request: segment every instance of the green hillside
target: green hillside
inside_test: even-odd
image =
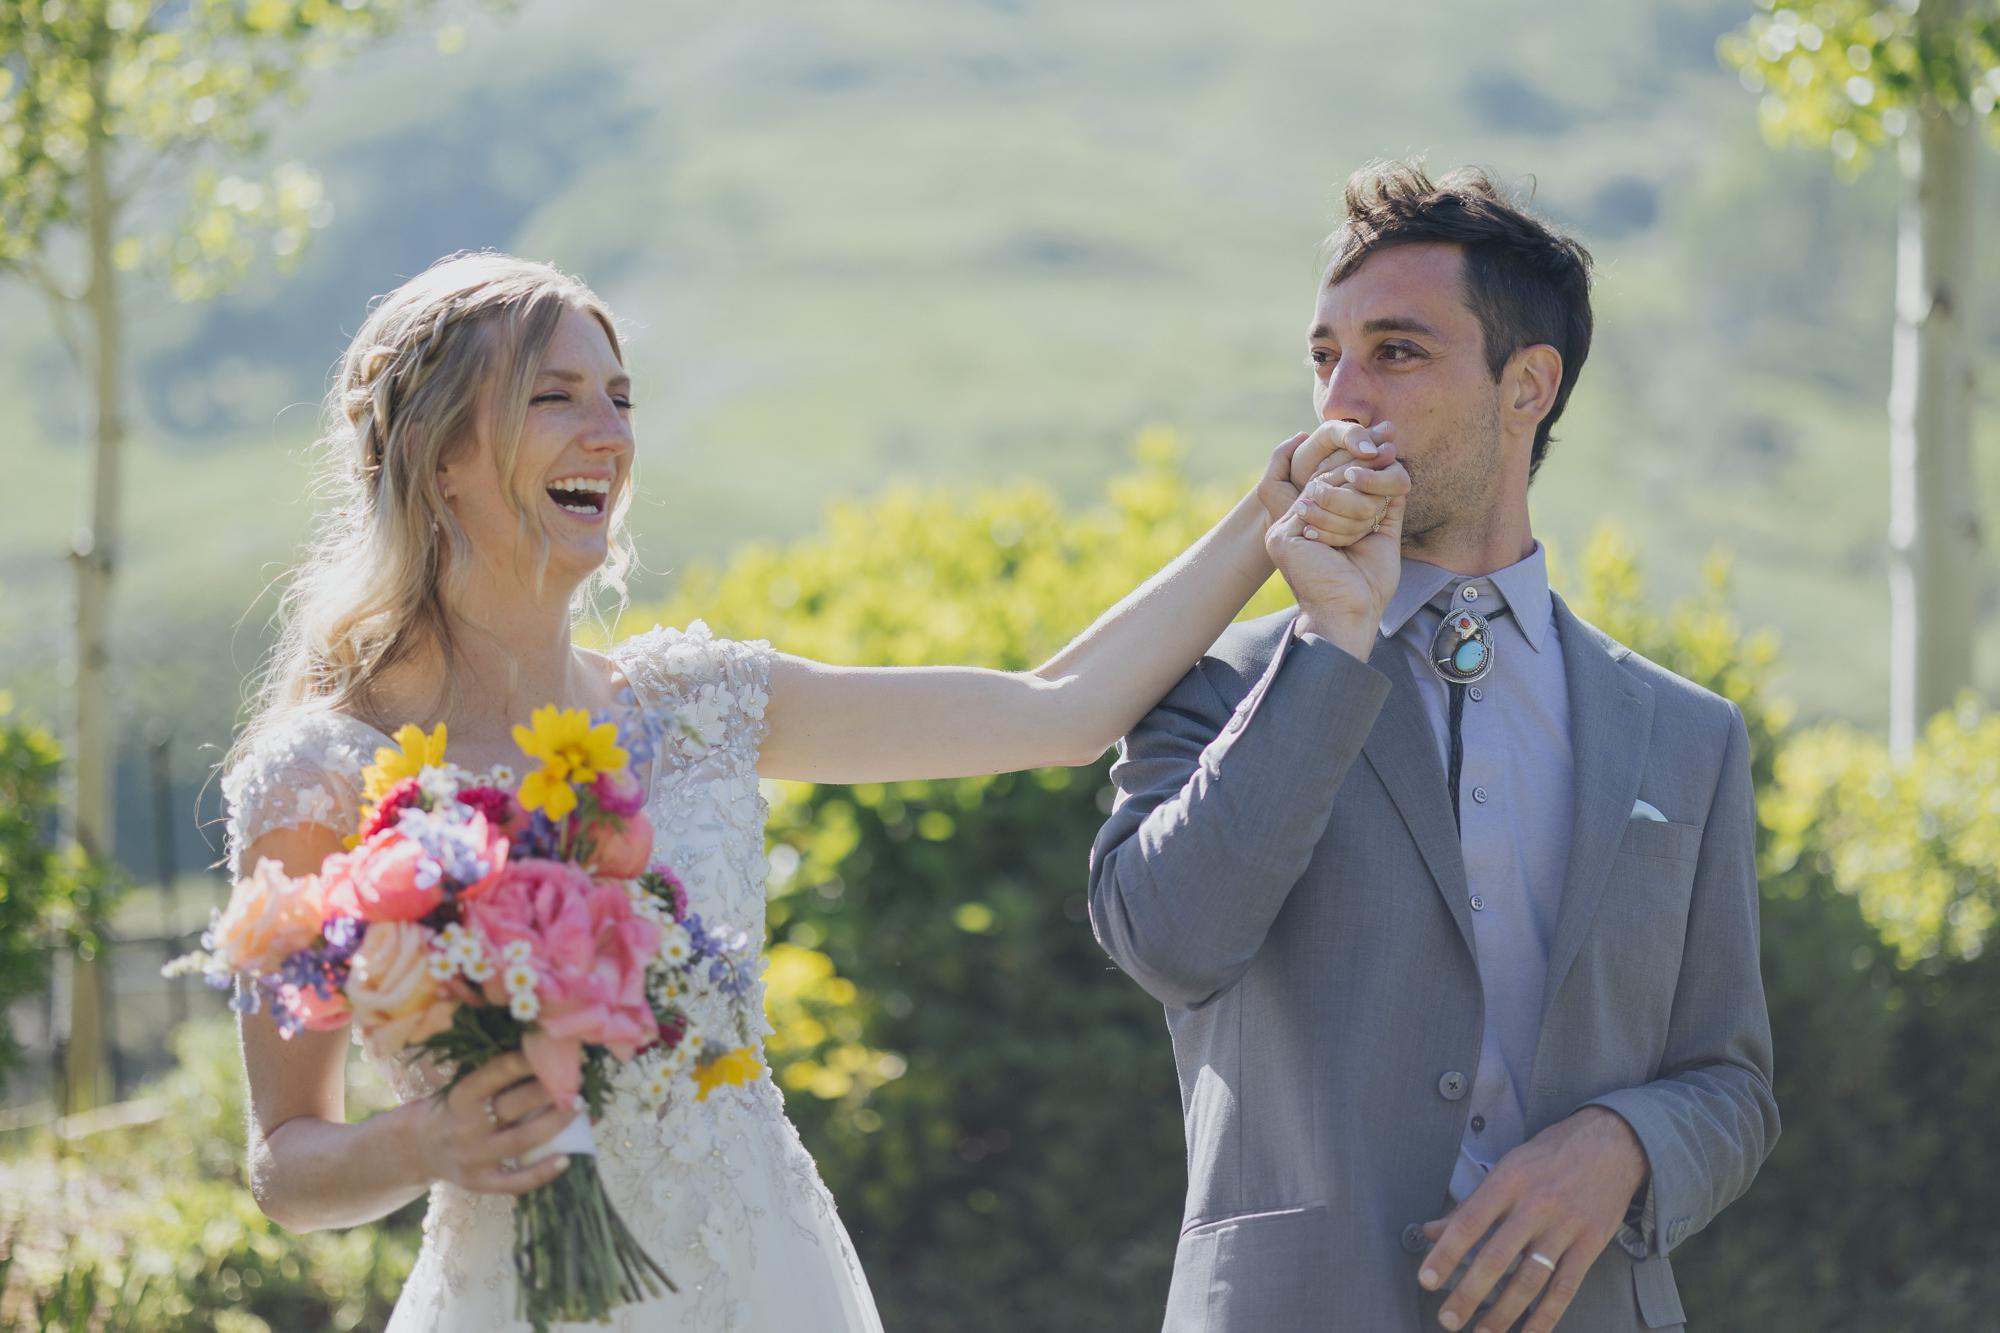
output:
[[[642,444],[641,599],[663,595],[688,559],[811,528],[825,500],[909,478],[964,486],[1035,476],[1080,500],[1094,494],[1147,423],[1173,426],[1206,476],[1238,476],[1309,415],[1300,338],[1340,179],[1368,156],[1425,152],[1436,166],[1474,160],[1534,187],[1540,207],[1582,235],[1600,261],[1599,340],[1537,492],[1537,527],[1561,550],[1607,518],[1630,530],[1662,597],[1690,584],[1713,546],[1734,550],[1744,619],[1782,633],[1789,690],[1808,711],[1879,721],[1886,681],[1884,417],[1896,182],[1885,167],[1845,185],[1814,156],[1773,154],[1756,138],[1753,101],[1714,60],[1714,39],[1748,12],[1734,1],[1585,6],[1549,1],[1390,7],[876,0],[746,7],[526,0],[510,15],[448,4],[464,42],[447,57],[427,27],[355,67],[332,72],[276,132],[272,155],[322,170],[337,211],[295,273],[261,273],[218,305],[134,308],[133,438],[119,624],[127,715],[174,718],[185,811],[263,647],[269,594],[311,512],[303,463],[325,374],[372,296],[451,249],[492,244],[556,261],[592,280],[629,322]],[[86,398],[29,291],[0,287],[0,462],[0,673],[27,710],[56,716],[70,583],[59,552],[84,513]],[[2000,512],[2000,407],[1988,390],[1982,436],[1986,513]],[[1982,663],[1989,694],[2000,684],[2000,618],[1989,578]],[[2000,256],[1988,255],[1986,311],[2000,309]],[[2000,321],[1988,321],[1984,365],[2000,360]]]

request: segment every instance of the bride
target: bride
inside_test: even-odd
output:
[[[294,876],[314,872],[359,820],[363,768],[401,722],[447,723],[451,760],[474,772],[521,761],[510,733],[536,706],[699,710],[699,734],[662,743],[642,770],[659,858],[677,868],[702,916],[763,937],[765,865],[759,776],[836,784],[945,777],[1093,761],[1182,676],[1271,572],[1265,528],[1278,515],[1270,541],[1352,542],[1401,509],[1409,477],[1367,430],[1336,424],[1278,447],[1263,482],[1203,537],[1036,672],[952,668],[872,669],[831,666],[716,637],[702,623],[644,631],[598,655],[571,642],[572,624],[600,585],[620,591],[633,554],[621,527],[634,487],[633,397],[612,315],[583,284],[549,266],[484,252],[444,260],[379,302],[352,342],[330,395],[324,460],[335,495],[281,604],[280,632],[247,723],[224,763],[230,871],[240,876],[268,856]],[[350,1124],[343,1103],[344,1034],[307,1031],[283,1040],[267,1014],[240,1019],[253,1119],[249,1160],[253,1194],[269,1217],[297,1231],[368,1223],[429,1191],[423,1245],[390,1324],[393,1330],[514,1330],[511,1198],[552,1180],[564,1158],[514,1164],[571,1120],[516,1054],[489,1063],[439,1099],[435,1070],[395,1061],[384,1068],[401,1104]],[[622,1089],[594,1130],[602,1174],[614,1204],[680,1291],[615,1313],[617,1328],[771,1332],[880,1329],[869,1289],[830,1199],[766,1075],[698,1101],[680,1097],[655,1116]],[[1291,469],[1319,449],[1359,469],[1294,490]]]

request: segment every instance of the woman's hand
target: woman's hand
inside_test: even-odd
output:
[[[1370,469],[1385,468],[1394,461],[1394,453],[1382,447],[1393,443],[1395,426],[1386,420],[1368,428],[1349,421],[1322,422],[1314,431],[1296,434],[1273,451],[1265,474],[1257,486],[1257,496],[1270,524],[1280,523],[1291,511],[1304,490],[1315,477],[1340,478],[1350,465]]]
[[[556,1154],[522,1166],[517,1159],[554,1138],[573,1120],[577,1107],[559,1108],[547,1087],[534,1077],[525,1056],[517,1051],[494,1059],[460,1080],[442,1099],[429,1099],[420,1130],[422,1158],[431,1177],[473,1192],[522,1195],[553,1181],[568,1164],[567,1156]]]

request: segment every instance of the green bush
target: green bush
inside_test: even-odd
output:
[[[74,950],[80,957],[91,958],[102,945],[97,930],[122,882],[106,862],[89,860],[75,844],[56,847],[56,814],[63,757],[59,743],[45,727],[13,717],[10,692],[0,689],[0,1016],[14,1001],[41,993],[47,985],[50,961],[59,950]],[[8,1023],[0,1020],[0,1092],[22,1057]]]
[[[374,1226],[300,1236],[284,1231],[261,1214],[244,1181],[244,1083],[232,1021],[219,1018],[187,1025],[175,1037],[177,1069],[140,1093],[154,1113],[132,1128],[102,1131],[65,1151],[45,1141],[0,1162],[0,1327],[129,1328],[170,1333],[380,1329],[414,1260],[420,1202]],[[356,1063],[349,1096],[353,1116],[387,1105],[386,1090]]]
[[[1098,952],[1085,921],[1085,856],[1111,796],[1103,766],[966,780],[834,788],[783,784],[772,806],[772,1060],[791,1109],[852,1229],[888,1326],[908,1330],[1147,1329],[1158,1324],[1185,1184],[1171,1053],[1158,1007]],[[1693,1319],[1704,1325],[1792,1330],[1982,1327],[1994,1297],[1996,1146],[1985,1125],[2000,1096],[2000,975],[1975,953],[1993,904],[1993,723],[1933,729],[1908,781],[1884,791],[1862,737],[1789,736],[1789,710],[1768,692],[1775,644],[1743,633],[1729,613],[1725,560],[1711,560],[1702,593],[1662,614],[1649,609],[1633,551],[1607,530],[1554,580],[1578,612],[1652,659],[1732,699],[1744,710],[1765,818],[1763,947],[1785,1133],[1752,1192],[1680,1251],[1677,1268]],[[625,629],[705,617],[722,635],[769,638],[787,650],[838,662],[1034,664],[1187,542],[1231,497],[1188,489],[1157,437],[1100,511],[1074,518],[1034,487],[967,496],[905,492],[834,510],[824,534],[783,548],[749,548],[720,570],[695,570],[672,603],[628,616]],[[1872,925],[1915,915],[1937,943],[1910,968]],[[1784,761],[1817,748],[1860,758],[1795,774]],[[1923,863],[1925,875],[1882,880],[1901,854]],[[1284,604],[1273,585],[1250,613]]]

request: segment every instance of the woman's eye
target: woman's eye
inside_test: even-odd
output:
[[[634,404],[631,399],[623,397],[617,397],[613,399],[615,407],[623,411],[633,410]]]
[[[561,391],[551,391],[537,396],[530,401],[537,404],[547,402],[568,402],[568,393]]]

